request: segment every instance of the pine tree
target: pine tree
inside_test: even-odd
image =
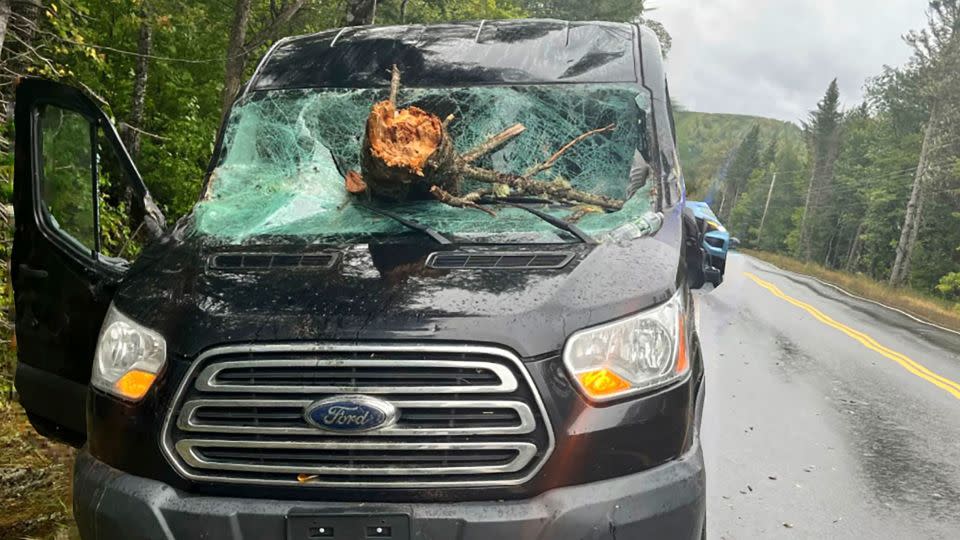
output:
[[[929,189],[934,184],[952,175],[949,156],[955,156],[959,145],[956,140],[960,135],[960,19],[960,0],[933,0],[929,3],[927,28],[908,34],[907,40],[914,48],[913,66],[922,74],[922,97],[928,102],[930,114],[924,129],[923,144],[896,252],[896,257],[889,279],[891,284],[897,286],[905,284],[910,277],[912,261],[920,230],[923,225]]]
[[[741,194],[745,189],[751,176],[760,165],[760,152],[759,125],[754,124],[744,137],[737,149],[735,156],[726,175],[722,198],[722,203],[719,217],[726,222],[732,215]]]
[[[816,255],[823,251],[826,234],[831,227],[828,207],[831,203],[834,168],[839,151],[842,114],[839,104],[839,91],[836,78],[830,84],[823,98],[803,125],[813,165],[800,224],[799,253],[805,260],[812,260]]]

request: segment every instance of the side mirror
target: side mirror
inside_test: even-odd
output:
[[[730,249],[738,249],[740,246],[740,240],[736,237],[731,237],[730,242]]]

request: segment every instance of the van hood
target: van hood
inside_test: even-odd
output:
[[[193,358],[205,349],[220,345],[257,342],[322,341],[435,341],[485,343],[509,347],[524,359],[557,352],[572,332],[633,313],[669,299],[680,281],[680,220],[667,218],[658,234],[622,243],[592,244],[471,246],[453,249],[472,253],[543,252],[571,254],[572,260],[560,269],[438,269],[427,264],[429,256],[442,246],[419,240],[397,239],[390,243],[309,245],[310,252],[336,253],[338,260],[331,268],[293,268],[287,267],[228,269],[210,262],[215,255],[259,252],[301,254],[306,246],[210,246],[197,236],[179,239],[174,234],[147,249],[130,270],[115,300],[116,308],[165,336],[169,352],[184,358]]]

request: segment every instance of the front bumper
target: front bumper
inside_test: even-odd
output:
[[[77,457],[74,482],[74,512],[83,540],[213,538],[218,539],[285,538],[285,516],[291,513],[342,514],[409,514],[412,540],[434,538],[468,540],[484,540],[492,538],[531,539],[699,539],[705,518],[705,481],[702,452],[698,441],[685,456],[656,468],[628,476],[588,484],[554,489],[529,500],[402,504],[316,502],[199,496],[184,492],[157,481],[126,474],[99,461],[84,450]]]

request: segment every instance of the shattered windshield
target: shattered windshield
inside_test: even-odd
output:
[[[334,237],[343,238],[405,234],[410,231],[395,221],[363,207],[372,203],[460,240],[491,242],[562,242],[570,236],[525,210],[490,203],[489,211],[449,206],[430,196],[397,201],[380,201],[348,192],[345,179],[351,171],[362,171],[361,156],[366,123],[372,105],[387,98],[388,88],[368,89],[308,89],[263,91],[252,94],[234,107],[225,131],[223,153],[206,192],[194,212],[193,232],[239,243],[265,236]],[[656,174],[650,150],[653,141],[649,95],[635,84],[578,84],[574,85],[489,86],[462,88],[404,88],[398,104],[404,107],[414,106],[449,121],[447,128],[456,151],[462,155],[510,127],[521,123],[525,131],[475,161],[474,166],[518,176],[554,159],[550,167],[538,171],[532,177],[552,185],[606,197],[622,203],[612,210],[574,201],[536,206],[540,209],[598,235],[642,218],[651,211]],[[462,194],[485,189],[492,196],[511,196],[509,186],[485,185],[467,179],[461,187]]]

